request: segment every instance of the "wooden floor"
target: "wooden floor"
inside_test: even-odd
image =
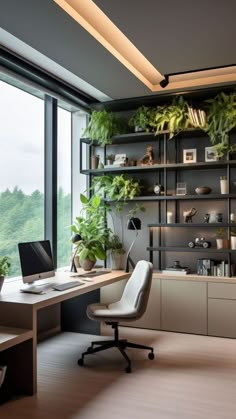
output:
[[[236,419],[236,340],[225,339],[164,332],[157,332],[139,329],[121,328],[121,335],[130,337],[133,341],[154,346],[156,354],[155,360],[151,361],[147,359],[145,351],[130,350],[129,353],[133,361],[133,374],[126,374],[123,369],[125,364],[118,351],[114,349],[88,357],[84,367],[77,367],[77,360],[79,355],[88,345],[93,336],[69,333],[59,335],[39,344],[38,355],[38,395],[31,397],[23,397],[0,406],[0,419],[50,419],[54,417],[58,419],[73,419],[77,418],[86,419],[183,419]]]

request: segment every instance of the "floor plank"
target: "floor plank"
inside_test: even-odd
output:
[[[0,419],[51,419],[53,415],[58,419],[118,419],[122,418],[137,419],[196,419],[235,419],[236,369],[236,340],[127,328],[121,328],[121,335],[139,343],[154,345],[156,356],[154,361],[148,360],[145,351],[133,350],[128,351],[133,362],[133,374],[125,374],[124,369],[125,363],[118,351],[114,349],[88,357],[84,367],[77,367],[77,360],[81,352],[87,348],[94,336],[70,333],[63,333],[39,344],[38,351],[38,394],[32,397],[22,397],[4,404],[0,408]]]

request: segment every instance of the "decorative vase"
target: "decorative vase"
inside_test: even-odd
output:
[[[198,195],[208,194],[211,193],[212,189],[210,187],[206,186],[200,186],[196,188],[195,191]]]
[[[91,169],[93,169],[93,170],[98,168],[99,162],[99,157],[97,156],[92,156],[91,159]]]
[[[0,293],[3,285],[4,280],[4,276],[0,276]]]
[[[229,249],[230,247],[230,241],[227,239],[216,239],[217,250],[218,249]]]
[[[236,236],[231,236],[231,249],[236,250]]]
[[[228,183],[227,178],[222,177],[220,180],[220,186],[221,194],[227,194],[228,192]]]
[[[89,271],[92,270],[93,266],[94,268],[95,262],[90,260],[91,259],[86,259],[82,261],[80,261],[81,268],[82,267],[85,271]]]

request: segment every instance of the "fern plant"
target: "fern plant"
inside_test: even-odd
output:
[[[205,102],[206,116],[206,124],[203,130],[209,135],[211,143],[215,146],[216,151],[219,157],[222,157],[228,152],[236,151],[236,145],[229,145],[229,133],[232,129],[236,127],[236,93],[225,94],[224,92],[220,92],[215,98],[206,100]]]
[[[92,142],[96,141],[99,145],[104,146],[112,143],[111,138],[115,135],[121,134],[127,132],[127,123],[125,119],[116,117],[113,113],[105,110],[100,111],[93,111],[90,116],[90,120],[88,125],[84,132],[83,131],[82,137],[89,137]]]

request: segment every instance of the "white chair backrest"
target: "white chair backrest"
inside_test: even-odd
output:
[[[137,312],[139,318],[143,315],[146,309],[151,285],[153,269],[153,265],[149,262],[144,260],[140,260],[135,267],[135,268],[124,289],[121,299],[122,304],[127,305],[134,308]]]

